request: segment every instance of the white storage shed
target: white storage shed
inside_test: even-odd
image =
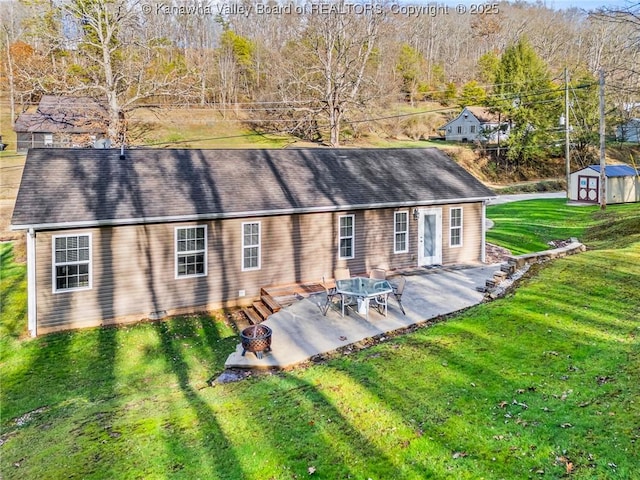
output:
[[[640,171],[628,165],[607,165],[605,168],[606,190],[606,203],[610,204],[634,202],[640,202]],[[592,165],[572,173],[570,177],[570,200],[583,202],[600,203],[600,175],[601,169],[600,165]]]

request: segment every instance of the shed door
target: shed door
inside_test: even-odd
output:
[[[597,203],[598,201],[599,181],[599,177],[585,176],[578,176],[578,201],[592,202]]]

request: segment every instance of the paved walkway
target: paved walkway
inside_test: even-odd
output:
[[[475,288],[485,285],[485,281],[493,277],[493,273],[499,269],[499,265],[482,265],[484,266],[460,268],[446,267],[429,269],[421,268],[406,273],[407,282],[402,300],[407,315],[402,314],[394,298],[390,297],[387,317],[370,308],[368,320],[351,309],[342,318],[339,309],[331,309],[324,317],[320,309],[326,299],[325,293],[312,295],[272,315],[263,323],[272,329],[272,351],[264,354],[262,359],[258,359],[254,353],[247,352],[243,357],[241,344],[228,358],[225,364],[225,368],[285,368],[304,362],[317,355],[332,352],[340,348],[375,336],[421,323],[439,316],[449,314],[480,303],[484,295]],[[392,276],[389,281],[395,282]]]
[[[556,198],[567,198],[567,193],[563,191],[561,192],[552,192],[530,193],[521,194],[501,195],[494,199],[489,202],[490,205],[494,205],[518,201],[535,199]]]

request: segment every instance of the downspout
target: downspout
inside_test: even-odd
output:
[[[481,262],[485,264],[486,258],[486,206],[487,202],[486,200],[482,202],[482,224],[481,231],[482,229],[481,240]]]
[[[34,229],[30,228],[27,233],[27,277],[28,309],[28,329],[32,337],[37,337],[37,299],[36,276],[36,234]]]

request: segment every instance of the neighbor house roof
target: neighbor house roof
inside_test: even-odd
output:
[[[475,116],[481,124],[496,124],[500,123],[499,116],[497,113],[491,112],[488,108],[479,106],[467,106],[469,107],[464,107],[462,111],[453,119],[448,122],[440,128],[440,130],[444,129],[450,124],[454,122],[464,115],[468,112]]]
[[[634,176],[640,174],[634,168],[628,165],[606,165],[605,168],[605,177],[615,177]],[[601,172],[601,166],[596,164],[587,167],[599,173]]]
[[[77,97],[44,95],[40,101],[36,113],[23,113],[17,118],[14,128],[15,132],[76,133],[97,133],[106,131],[107,121],[107,111],[103,103],[91,97]]]
[[[138,149],[126,150],[122,159],[118,149],[31,149],[27,157],[12,219],[13,229],[33,228],[44,229],[224,218],[334,211],[484,200],[496,195],[439,149],[318,149],[254,150],[194,150]]]
[[[472,113],[481,123],[499,123],[500,119],[498,113],[492,112],[487,108],[479,106],[466,107],[466,109]]]

